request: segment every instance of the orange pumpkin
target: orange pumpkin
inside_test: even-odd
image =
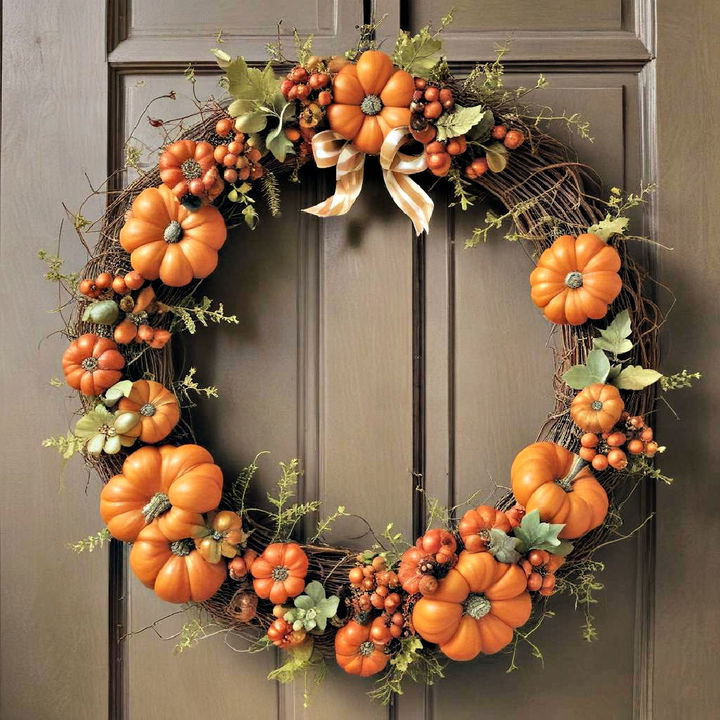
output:
[[[216,508],[221,498],[223,479],[221,470],[214,462],[210,453],[199,445],[187,444],[176,447],[168,445],[159,447],[147,446],[136,451],[126,458],[121,473],[112,477],[102,490],[100,501],[100,513],[110,532],[116,539],[132,543],[146,524],[159,517],[161,530],[167,534],[180,523],[188,527],[193,524],[180,511],[192,513],[190,520],[196,519],[196,514],[207,512]]]
[[[555,240],[550,248],[544,251],[530,276],[531,298],[551,322],[558,324],[580,325],[589,319],[599,319],[607,314],[608,306],[618,295],[623,284],[618,274],[621,264],[619,252],[595,235],[587,233],[577,236],[563,235]]]
[[[128,396],[121,398],[118,406],[121,411],[137,412],[140,416],[140,440],[146,443],[156,443],[164,439],[178,423],[180,416],[179,404],[175,395],[163,385],[154,381],[140,380],[134,382]]]
[[[62,358],[62,366],[66,381],[69,386],[80,391],[83,395],[99,395],[105,390],[119,381],[122,375],[121,370],[125,365],[125,360],[118,350],[115,342],[107,338],[103,338],[91,333],[82,335],[72,342],[65,351]]]
[[[214,153],[215,148],[208,142],[185,139],[175,142],[168,146],[161,156],[159,162],[160,177],[163,182],[172,192],[179,201],[189,194],[196,196],[206,203],[212,202],[222,191],[224,184],[218,173]]]
[[[252,563],[251,572],[253,576],[253,587],[259,597],[270,600],[273,604],[283,604],[290,598],[299,595],[305,587],[305,579],[308,569],[308,558],[300,546],[294,543],[272,543],[266,547],[263,553]]]
[[[172,603],[203,602],[213,596],[221,586],[227,574],[225,562],[208,563],[195,548],[191,540],[184,539],[172,540],[164,535],[156,520],[141,530],[132,547],[129,558],[132,571],[145,586],[154,590],[161,599]]]
[[[335,637],[335,650],[337,663],[347,673],[364,677],[368,677],[384,670],[389,660],[389,656],[384,651],[384,644],[372,640],[370,635],[371,625],[362,625],[354,620],[350,620],[346,625],[339,629]]]
[[[205,206],[191,213],[181,205],[166,186],[162,185],[156,188],[147,188],[140,193],[133,203],[126,222],[120,232],[119,239],[122,246],[130,255],[131,265],[147,279],[152,280],[159,279],[166,285],[173,287],[185,286],[196,278],[205,278],[216,269],[218,259],[217,252],[224,244],[226,237],[226,226],[221,214],[214,206]]]
[[[538,510],[542,521],[566,524],[558,537],[570,539],[577,538],[602,524],[608,512],[608,495],[587,466],[577,471],[583,462],[578,457],[562,446],[549,442],[538,442],[530,445],[518,453],[511,467],[511,478],[512,490],[518,502],[525,506],[527,512]]]
[[[489,530],[493,528],[509,533],[511,529],[511,524],[505,513],[489,505],[480,505],[475,508],[467,511],[463,516],[458,527],[459,534],[465,545],[465,549],[469,552],[476,552],[486,550],[488,546],[490,538]]]
[[[621,416],[624,409],[624,403],[617,388],[614,386],[601,383],[596,383],[586,387],[576,395],[571,404],[570,413],[573,420],[578,427],[585,432],[600,433],[610,432]]]
[[[410,119],[409,107],[414,91],[414,82],[410,74],[393,66],[391,58],[386,54],[376,49],[363,52],[356,64],[344,65],[333,80],[333,103],[327,107],[327,117],[331,129],[344,138],[351,141],[356,150],[369,154],[379,154],[385,136],[394,128],[409,125]]]
[[[414,629],[428,642],[437,643],[444,654],[454,660],[471,660],[481,653],[495,654],[512,640],[513,629],[526,623],[531,613],[531,600],[526,588],[526,575],[518,565],[498,562],[490,553],[469,553],[463,550],[456,565],[441,582],[432,597],[424,597],[417,602],[411,615]]]
[[[210,562],[218,562],[222,557],[233,558],[238,554],[239,546],[247,539],[247,535],[244,531],[241,517],[235,512],[225,510],[208,514],[208,534],[196,540],[196,546],[204,558]]]

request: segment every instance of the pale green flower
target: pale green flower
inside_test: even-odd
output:
[[[336,615],[339,602],[339,598],[335,596],[326,597],[323,585],[316,580],[306,585],[305,594],[299,596],[294,599],[295,608],[289,610],[284,616],[286,622],[291,623],[294,631],[303,629],[309,632],[316,629],[324,632],[328,620]]]
[[[102,404],[98,404],[94,409],[82,417],[76,424],[75,435],[85,441],[86,452],[93,456],[98,456],[103,452],[107,454],[116,454],[124,447],[128,447],[134,444],[140,432],[140,414],[133,412],[121,412],[113,413],[106,408]]]

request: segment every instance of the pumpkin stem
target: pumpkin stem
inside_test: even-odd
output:
[[[182,557],[190,554],[194,546],[194,544],[192,540],[188,538],[171,542],[170,547],[171,551],[174,555]]]
[[[165,229],[163,235],[165,242],[170,243],[174,243],[179,242],[182,236],[182,228],[180,224],[177,220],[172,220]]]
[[[147,524],[151,523],[155,518],[167,511],[171,508],[171,504],[167,495],[163,493],[156,493],[142,509],[142,512],[145,518]]]
[[[147,403],[140,408],[140,414],[146,417],[153,417],[156,412],[156,408],[152,403]]]
[[[373,642],[368,640],[369,641],[365,641],[358,646],[358,654],[365,657],[372,655],[375,650],[375,646]]]
[[[373,116],[379,114],[383,106],[381,99],[376,95],[367,95],[363,100],[360,106],[362,111],[365,115]]]
[[[570,492],[572,489],[572,484],[575,477],[588,463],[578,456],[577,455],[570,469],[565,476],[556,480],[556,483],[566,492]]]
[[[477,593],[471,593],[467,598],[463,607],[464,613],[476,620],[480,619],[489,613],[491,609],[491,603],[484,595]]]
[[[84,359],[81,364],[82,368],[88,372],[92,372],[97,369],[99,362],[97,358],[93,356],[89,356]]]
[[[274,580],[278,582],[282,582],[286,580],[289,576],[289,571],[287,567],[282,566],[278,566],[273,568],[272,572],[272,576]]]
[[[565,284],[568,288],[575,289],[582,287],[583,283],[583,275],[578,271],[572,271],[567,274],[565,278]]]

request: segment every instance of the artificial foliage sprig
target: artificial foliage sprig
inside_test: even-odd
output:
[[[197,322],[206,327],[211,323],[217,323],[240,324],[236,315],[226,315],[223,304],[219,303],[213,308],[213,301],[205,295],[198,304],[193,296],[189,295],[176,305],[162,307],[176,316],[171,327],[171,331],[175,331],[179,328],[194,334],[197,330]]]
[[[66,546],[75,553],[92,552],[97,549],[101,549],[110,541],[111,537],[109,530],[106,528],[103,529],[94,534],[89,535],[75,542],[69,543]]]
[[[663,376],[660,380],[660,385],[663,391],[670,391],[680,389],[688,388],[692,387],[692,381],[701,379],[703,375],[699,372],[690,372],[684,369],[679,372],[668,376]]]

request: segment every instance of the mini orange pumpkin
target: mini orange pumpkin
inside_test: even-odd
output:
[[[576,395],[571,404],[570,413],[573,420],[578,427],[585,432],[600,433],[610,432],[621,416],[624,409],[624,403],[617,388],[611,385],[600,383],[595,383],[586,387]]]
[[[488,546],[490,538],[489,530],[493,528],[509,533],[511,529],[510,521],[505,513],[489,505],[480,505],[475,508],[467,511],[463,516],[458,527],[459,534],[465,545],[465,549],[469,552],[476,552],[486,550]]]
[[[217,592],[227,575],[227,570],[224,562],[213,563],[207,562],[194,547],[193,542],[187,539],[171,540],[163,534],[156,520],[139,532],[130,553],[130,566],[134,573],[145,586],[153,589],[160,598],[170,603],[201,602],[207,600]]]
[[[272,543],[266,547],[262,554],[253,562],[250,570],[253,577],[253,587],[258,596],[269,600],[274,604],[283,604],[290,598],[299,595],[305,587],[305,579],[308,568],[308,558],[300,546],[295,543]]]
[[[144,526],[158,516],[162,532],[169,534],[168,527],[177,527],[177,523],[182,522],[187,527],[201,524],[195,521],[197,514],[214,510],[220,501],[223,481],[222,472],[208,451],[198,445],[186,444],[177,447],[166,445],[160,447],[146,446],[126,457],[121,473],[110,479],[101,492],[100,513],[113,537],[126,542],[133,542]],[[194,515],[177,517],[180,510]]]
[[[347,673],[364,677],[368,677],[382,671],[387,665],[390,657],[384,651],[384,644],[372,640],[370,635],[371,629],[370,624],[362,625],[354,620],[350,620],[346,625],[339,629],[335,637],[335,650],[337,663]]]
[[[412,613],[412,622],[415,629],[426,641],[436,643],[445,655],[454,660],[471,660],[481,653],[495,654],[512,640],[513,629],[526,623],[531,613],[531,600],[526,588],[527,582],[525,574],[519,566],[499,562],[489,553],[470,553],[462,551],[456,566],[440,581],[437,589],[431,597],[423,597],[416,604]]]
[[[80,391],[83,395],[99,395],[105,390],[119,381],[122,375],[121,370],[125,365],[125,360],[118,350],[115,342],[107,338],[103,338],[91,333],[87,333],[79,337],[71,343],[65,351],[62,358],[62,366],[66,381],[69,386]]]
[[[525,506],[526,512],[539,511],[541,520],[565,525],[558,537],[570,539],[577,538],[602,524],[608,512],[608,495],[588,467],[581,467],[582,461],[567,449],[552,442],[532,443],[517,454],[511,467],[511,477],[512,491],[519,503]]]
[[[182,200],[186,195],[191,194],[196,196],[206,203],[211,202],[221,193],[224,186],[223,182],[218,173],[214,153],[215,148],[208,142],[185,139],[175,142],[168,146],[161,156],[159,162],[160,177],[163,182],[173,193],[178,200]]]
[[[623,285],[618,272],[622,264],[618,252],[594,234],[585,233],[578,236],[563,235],[555,240],[550,248],[544,251],[530,276],[531,298],[551,322],[558,324],[580,325],[589,319],[599,319],[607,314],[608,306],[618,295]]]
[[[333,80],[333,103],[327,107],[327,117],[331,129],[347,140],[359,151],[374,155],[379,153],[385,136],[394,128],[409,125],[410,119],[409,107],[414,91],[414,81],[410,74],[393,66],[391,58],[379,50],[369,50],[362,53],[356,64],[345,64]]]
[[[134,382],[128,396],[121,398],[118,406],[121,411],[137,412],[140,416],[140,440],[151,444],[156,443],[164,439],[178,423],[180,416],[179,404],[175,395],[163,385],[154,381],[140,380]]]
[[[166,186],[144,189],[134,201],[125,224],[120,232],[119,239],[122,246],[130,255],[131,266],[149,280],[160,279],[166,286],[179,287],[189,284],[194,278],[205,278],[215,270],[218,262],[217,252],[224,244],[226,237],[226,226],[221,214],[214,206],[205,206],[191,213],[181,205]]]

